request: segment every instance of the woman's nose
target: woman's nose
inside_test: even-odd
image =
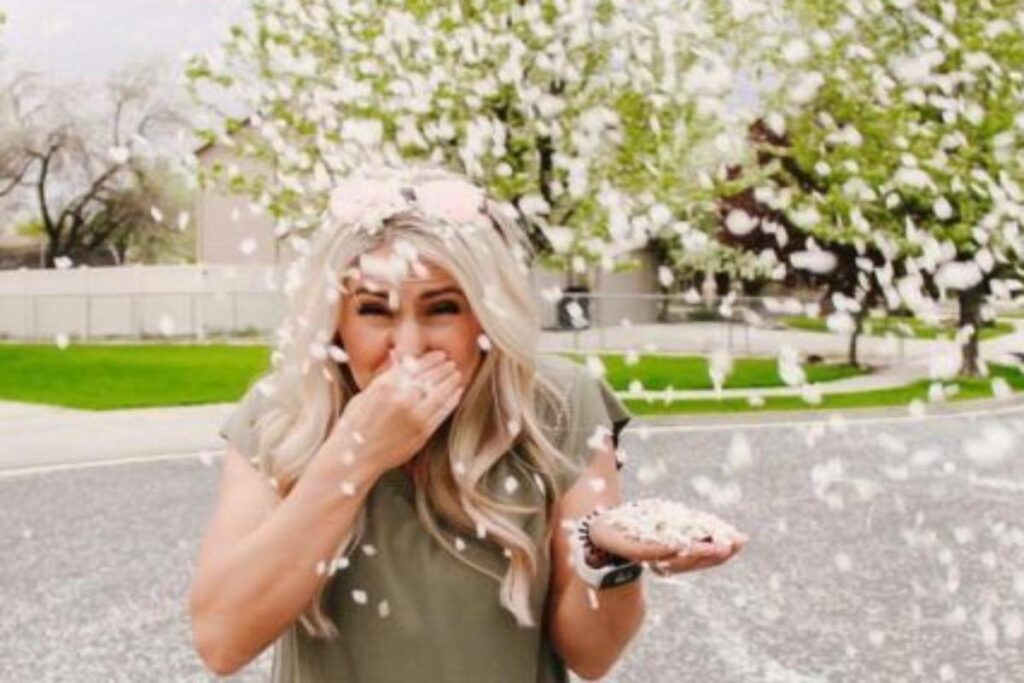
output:
[[[417,358],[424,353],[423,335],[418,322],[402,319],[393,329],[392,338],[392,348],[398,358],[409,357]]]

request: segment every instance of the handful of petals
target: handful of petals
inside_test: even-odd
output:
[[[676,501],[653,498],[624,503],[613,509],[601,512],[590,525],[590,538],[595,545],[606,551],[631,560],[651,563],[651,569],[657,574],[667,574],[713,566],[724,562],[737,552],[750,538],[713,514],[690,508]]]

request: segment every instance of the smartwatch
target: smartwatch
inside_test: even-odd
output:
[[[575,571],[584,583],[598,589],[612,588],[630,583],[638,579],[644,570],[641,564],[607,552],[594,546],[589,535],[589,524],[599,512],[595,511],[581,519],[571,539]],[[587,558],[598,562],[600,566],[592,566]]]

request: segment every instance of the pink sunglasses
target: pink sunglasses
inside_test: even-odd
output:
[[[343,182],[332,191],[330,198],[331,215],[343,223],[373,225],[397,213],[415,208],[430,216],[455,225],[493,226],[507,244],[507,238],[498,222],[489,215],[485,194],[482,189],[466,181],[455,179],[434,180],[416,184],[406,184],[399,179],[383,180],[364,178],[352,178]]]

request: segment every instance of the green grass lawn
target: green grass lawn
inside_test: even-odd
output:
[[[0,344],[0,399],[60,405],[75,408],[100,410],[133,407],[204,404],[235,401],[250,383],[269,368],[269,349],[262,345],[102,345],[72,344],[63,351],[52,344]],[[635,366],[627,366],[621,354],[603,354],[610,386],[625,392],[633,379],[639,379],[647,389],[712,389],[706,358],[694,356],[643,356]],[[774,359],[738,358],[725,386],[732,388],[747,388],[781,386]],[[862,371],[845,365],[810,365],[805,368],[810,382],[826,382],[858,374]],[[565,354],[582,363],[586,358],[580,354]]]
[[[883,336],[889,333],[902,336],[901,323],[910,328],[914,338],[926,340],[943,338],[952,339],[957,331],[955,326],[933,326],[912,318],[897,318],[887,317],[880,319],[871,319],[866,321],[864,334],[871,336]],[[805,316],[790,316],[779,319],[788,327],[808,331],[829,332],[824,318],[816,318]],[[999,337],[1014,332],[1014,325],[1005,321],[996,321],[990,325],[982,327],[979,337],[983,340]]]
[[[606,381],[617,391],[628,391],[630,382],[635,379],[640,380],[646,390],[664,390],[670,386],[677,390],[709,390],[714,388],[710,378],[707,358],[699,356],[654,355],[641,355],[637,363],[631,366],[627,365],[622,354],[599,354],[606,368]],[[726,377],[725,388],[760,388],[785,386],[777,372],[777,361],[773,358],[736,358],[734,362],[732,372]],[[814,383],[828,382],[863,374],[865,370],[846,364],[815,364],[804,366],[808,381]],[[579,362],[585,362],[586,355],[566,352],[565,356]]]
[[[765,397],[764,406],[754,407],[744,398],[676,400],[667,404],[664,400],[658,399],[648,402],[644,399],[625,399],[626,405],[634,415],[651,415],[752,412],[805,410],[817,410],[908,406],[915,398],[927,403],[930,381],[925,380],[894,388],[844,394],[824,395],[821,403],[817,405],[808,404],[800,396]],[[960,391],[948,400],[959,401],[992,397],[992,377],[1003,377],[1014,391],[1024,391],[1024,373],[1018,368],[1006,366],[989,365],[990,378],[965,379],[944,383],[948,385],[956,384]]]
[[[0,399],[59,405],[73,408],[98,410],[139,407],[203,404],[236,401],[254,378],[269,368],[270,351],[266,346],[218,345],[71,345],[62,350],[53,344],[2,344],[0,350]]]
[[[269,368],[269,348],[262,345],[72,345],[63,351],[51,344],[4,344],[0,348],[0,399],[100,410],[136,407],[187,405],[235,401],[254,380]],[[640,379],[647,390],[663,390],[670,386],[680,390],[712,388],[704,357],[643,355],[635,366],[627,366],[621,354],[602,354],[609,384],[618,391],[626,391],[631,380]],[[752,408],[745,399],[711,399],[675,401],[668,405],[661,400],[626,399],[626,403],[636,415],[806,409],[810,407],[799,397],[767,398],[764,407]],[[826,396],[820,407],[899,406],[927,395],[928,381],[906,387],[854,394]],[[733,388],[755,388],[781,385],[774,359],[738,358],[726,386]],[[845,365],[809,365],[805,367],[810,382],[821,383],[855,375],[860,371]],[[989,396],[991,392],[989,380],[964,380],[956,400]],[[993,367],[993,375],[1004,376],[1013,388],[1024,391],[1024,376],[1015,368]],[[582,363],[586,358],[580,354],[565,354]]]

